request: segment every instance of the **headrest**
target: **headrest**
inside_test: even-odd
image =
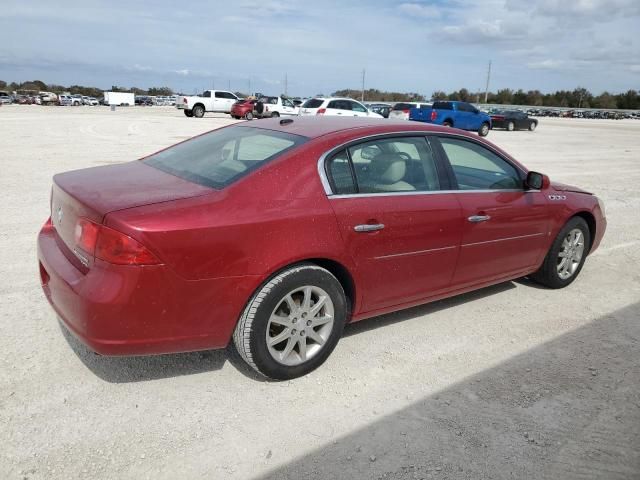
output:
[[[391,184],[396,183],[402,180],[406,173],[406,161],[396,153],[384,153],[376,156],[372,161],[372,172],[376,181],[385,184]]]

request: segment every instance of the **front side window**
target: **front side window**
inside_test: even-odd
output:
[[[179,144],[150,156],[142,160],[148,165],[189,181],[214,188],[223,188],[269,161],[278,157],[288,150],[307,141],[306,137],[282,132],[246,127],[231,127],[216,130]]]
[[[519,189],[523,188],[522,180],[516,168],[508,162],[486,148],[474,142],[470,141],[451,138],[440,137],[439,139],[451,166],[460,190],[488,190]]]
[[[340,194],[357,192],[362,194],[440,190],[440,184],[436,164],[430,148],[424,137],[401,137],[375,140],[358,144],[340,152],[330,159],[327,170],[335,193]]]
[[[351,104],[351,108],[353,111],[362,112],[367,112],[367,109],[363,106],[360,104],[356,102],[350,102]]]
[[[205,91],[202,96],[205,98],[210,98],[211,96],[211,92],[209,91]]]

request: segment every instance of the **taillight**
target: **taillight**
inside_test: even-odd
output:
[[[41,230],[44,232],[48,232],[54,230],[54,226],[51,217],[49,217],[46,221]]]
[[[321,115],[325,114],[326,110],[325,108],[321,108],[317,110],[316,115]]]
[[[432,110],[430,118],[431,118],[431,121],[435,121],[435,120],[437,117],[437,112],[436,110]]]
[[[186,97],[183,97],[183,103],[186,104],[188,103],[188,101]]]
[[[402,111],[404,112],[402,113],[409,114],[410,110],[408,109],[403,109]]]
[[[76,225],[75,232],[75,240],[76,246],[88,254],[110,263],[121,265],[148,265],[159,264],[160,262],[146,247],[136,240],[118,231],[102,225],[99,225],[86,219],[80,218]]]

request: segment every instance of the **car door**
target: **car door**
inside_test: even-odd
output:
[[[431,297],[447,289],[451,281],[458,255],[460,239],[461,209],[454,195],[443,191],[449,187],[444,167],[439,166],[427,140],[422,136],[387,136],[352,145],[328,157],[325,166],[332,192],[329,196],[347,250],[357,267],[363,312],[374,311]]]
[[[327,115],[350,116],[354,114],[351,111],[351,102],[344,100],[333,100],[328,103],[325,114]]]
[[[463,220],[461,247],[458,264],[452,285],[461,288],[474,284],[486,283],[534,269],[542,260],[549,230],[547,200],[542,192],[524,189],[524,172],[496,152],[472,139],[442,135],[438,137],[440,147],[439,152],[445,156],[451,177],[451,181],[458,190],[456,195],[461,208]]]
[[[282,106],[282,110],[281,114],[284,115],[297,115],[297,109],[292,102],[288,99],[283,98],[282,100],[281,98]]]
[[[461,102],[456,105],[458,111],[457,116],[455,127],[458,128],[467,130],[472,129],[473,115],[473,107],[466,103]]]

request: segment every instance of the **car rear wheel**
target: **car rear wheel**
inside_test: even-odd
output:
[[[443,126],[448,127],[453,127],[453,123],[449,120],[445,120],[443,123]]]
[[[534,131],[535,130],[537,126],[536,122],[531,122],[529,125],[529,129],[530,131]]]
[[[573,282],[580,272],[583,266],[591,244],[590,232],[586,221],[580,217],[572,217],[560,231],[547,254],[540,269],[530,276],[534,281],[551,288],[563,288]]]
[[[272,112],[271,116],[272,118],[276,118],[280,116],[278,112]]]
[[[514,122],[511,122],[511,121],[507,123],[506,128],[509,131],[513,131],[515,130],[515,126]]]
[[[253,113],[250,111],[245,114],[245,119],[248,120],[252,120],[254,117]]]
[[[193,112],[190,110],[185,109],[184,112],[185,116],[189,117],[193,117]]]
[[[478,131],[479,136],[484,137],[488,135],[490,129],[488,123],[484,122],[481,126]]]
[[[201,118],[204,116],[205,110],[203,106],[201,105],[197,105],[192,109],[193,115],[193,116],[197,118]]]
[[[267,377],[282,380],[291,379],[307,374],[323,363],[335,347],[342,333],[346,319],[346,299],[341,284],[330,272],[314,264],[305,263],[288,268],[274,277],[260,288],[248,303],[236,327],[233,337],[235,347],[244,361],[256,371]]]

